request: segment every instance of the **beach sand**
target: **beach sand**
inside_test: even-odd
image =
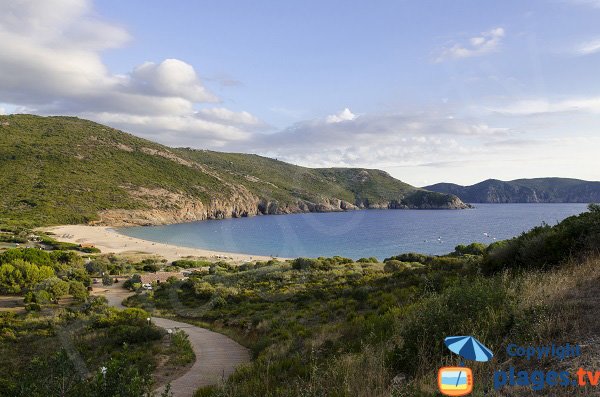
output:
[[[92,244],[103,253],[128,254],[136,254],[143,253],[159,255],[171,261],[189,257],[205,258],[213,260],[226,260],[240,263],[252,260],[268,260],[272,257],[244,254],[213,251],[204,249],[183,247],[175,245],[155,242],[127,236],[120,234],[110,227],[102,226],[74,225],[65,225],[47,228],[43,228],[44,231],[53,233],[56,240],[66,242],[81,244]]]

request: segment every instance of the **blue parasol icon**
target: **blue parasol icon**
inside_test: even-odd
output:
[[[444,339],[445,345],[454,353],[458,354],[466,360],[470,360],[482,362],[488,361],[493,357],[493,353],[478,340],[471,336],[451,336]]]

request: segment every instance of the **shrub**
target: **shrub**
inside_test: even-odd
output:
[[[392,365],[395,369],[405,373],[414,374],[421,370],[427,370],[438,365],[446,353],[443,341],[445,337],[453,335],[473,335],[493,350],[499,344],[509,328],[513,312],[511,296],[499,277],[491,279],[478,278],[471,280],[463,280],[446,289],[442,293],[434,295],[413,305],[409,313],[399,324],[402,343],[392,353]]]
[[[212,263],[209,261],[200,260],[196,261],[192,260],[182,259],[181,260],[177,260],[172,262],[172,265],[175,266],[182,268],[190,268],[205,267],[209,267]]]
[[[468,245],[459,245],[455,247],[454,255],[462,256],[463,255],[482,255],[485,253],[487,246],[481,243],[472,243]]]
[[[145,264],[142,269],[143,271],[156,273],[156,272],[160,270],[160,265],[159,265],[155,263],[148,263],[150,264]]]
[[[296,270],[307,270],[311,269],[316,270],[331,270],[332,268],[331,261],[324,262],[319,259],[307,258],[300,257],[292,261],[292,268]]]
[[[40,290],[33,293],[33,297],[31,300],[36,303],[41,304],[46,304],[51,302],[52,298],[52,296],[48,291],[44,290]]]
[[[65,296],[69,293],[69,283],[60,279],[56,277],[52,277],[45,280],[40,283],[36,286],[36,291],[45,291],[51,296],[53,300],[57,300]]]
[[[368,257],[370,258],[361,258],[357,260],[357,262],[362,263],[377,263],[379,262],[377,258],[373,257]]]
[[[402,262],[418,262],[424,264],[428,263],[428,261],[432,258],[427,255],[416,253],[406,253],[398,255],[388,258],[387,258],[383,261],[386,262],[390,260],[398,260]]]
[[[113,283],[113,279],[110,275],[106,274],[104,274],[102,278],[102,284],[105,286],[111,286]]]
[[[41,311],[41,307],[40,304],[36,303],[29,303],[25,305],[25,310],[28,311]]]
[[[595,205],[591,205],[588,212],[566,218],[558,224],[551,227],[544,224],[522,234],[518,237],[510,240],[490,245],[486,250],[482,265],[483,271],[489,274],[507,268],[530,269],[548,268],[561,264],[572,256],[579,258],[599,250],[600,244],[600,212]]]
[[[91,261],[85,265],[85,268],[88,273],[91,274],[99,275],[104,273],[108,271],[108,267],[109,265],[108,261],[100,259],[96,259],[96,260]]]
[[[170,337],[171,345],[172,350],[176,353],[175,364],[178,365],[184,365],[190,363],[194,361],[195,357],[192,346],[189,340],[189,336],[183,330],[177,330],[172,333]]]
[[[385,272],[396,272],[404,270],[408,268],[405,264],[405,263],[398,260],[393,259],[385,262],[384,269]]]
[[[87,289],[82,282],[71,280],[69,283],[69,294],[73,296],[73,298],[74,298],[80,301],[84,301],[88,298],[88,293]]]

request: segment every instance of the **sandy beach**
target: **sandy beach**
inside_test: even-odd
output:
[[[201,257],[216,260],[226,260],[236,262],[243,262],[251,260],[268,260],[272,257],[234,253],[213,251],[204,249],[184,247],[170,244],[159,243],[127,236],[120,234],[110,227],[102,226],[74,225],[66,225],[47,228],[42,230],[55,234],[54,238],[60,241],[81,244],[92,244],[104,253],[126,254],[129,253],[144,253],[160,255],[170,261],[176,260],[188,257]]]

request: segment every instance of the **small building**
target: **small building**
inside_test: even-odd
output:
[[[150,284],[155,283],[159,284],[162,282],[166,282],[169,278],[174,277],[179,280],[183,280],[187,278],[183,273],[179,272],[157,272],[155,273],[149,273],[140,275],[142,285],[143,284]]]

